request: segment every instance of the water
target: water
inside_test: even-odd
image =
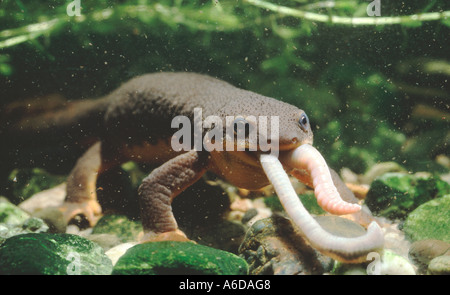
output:
[[[65,175],[70,172],[77,158],[84,151],[84,147],[71,148],[72,140],[54,133],[57,144],[49,145],[36,135],[29,135],[17,145],[10,145],[11,139],[1,137],[10,126],[24,115],[36,108],[58,108],[65,100],[78,101],[103,96],[133,77],[147,73],[166,71],[184,71],[202,73],[227,81],[236,86],[296,105],[307,112],[314,134],[314,144],[335,171],[348,169],[360,177],[378,163],[394,161],[408,173],[429,172],[449,180],[450,64],[450,3],[444,0],[368,1],[359,0],[337,1],[263,1],[259,0],[235,1],[146,1],[142,0],[102,1],[81,0],[75,1],[38,1],[4,0],[0,8],[0,133],[1,194],[10,194],[4,180],[14,168],[42,166],[52,172]],[[56,93],[63,99],[42,99]]]

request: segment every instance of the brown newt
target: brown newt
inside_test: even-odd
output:
[[[84,214],[92,224],[102,212],[96,197],[96,183],[98,175],[113,167],[129,161],[149,163],[160,165],[144,179],[139,189],[140,209],[146,240],[186,240],[186,236],[179,230],[172,212],[171,203],[178,194],[194,183],[207,171],[211,171],[237,187],[254,191],[272,183],[287,212],[313,246],[326,254],[343,261],[357,261],[372,251],[382,248],[383,236],[380,228],[374,222],[369,226],[365,236],[354,238],[336,237],[324,231],[302,206],[287,178],[287,172],[314,188],[318,203],[326,210],[335,214],[346,214],[360,211],[357,200],[335,172],[327,167],[325,161],[312,145],[313,135],[307,115],[304,111],[292,105],[248,91],[237,88],[228,83],[208,76],[191,73],[156,73],[140,76],[127,82],[105,97],[71,104],[66,107],[24,118],[8,127],[4,133],[26,133],[30,137],[47,135],[52,140],[68,138],[90,147],[78,160],[67,180],[67,197],[62,209],[67,221],[79,213]],[[211,116],[221,121],[224,135],[219,145],[228,145],[226,149],[202,149],[191,145],[187,150],[176,150],[171,146],[175,130],[172,126],[173,119],[178,116],[188,118],[195,129],[195,109],[201,109],[202,120]],[[256,128],[260,117],[277,118],[278,126],[276,141],[276,156],[261,148],[260,141],[246,133],[243,148],[239,150],[236,136],[226,136],[226,130],[233,130],[237,124],[243,123],[248,128]],[[202,136],[206,136],[213,128],[213,124],[202,130]],[[268,132],[266,142],[272,142]],[[227,117],[237,118],[231,122]],[[203,137],[211,143],[212,138]]]

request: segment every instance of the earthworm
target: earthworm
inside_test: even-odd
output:
[[[334,184],[326,162],[320,153],[312,146],[308,144],[303,144],[297,148],[283,155],[280,159],[282,163],[296,169],[304,169],[309,171],[313,182],[314,192],[319,206],[329,213],[337,215],[349,214],[357,212],[361,210],[361,206],[357,204],[349,203],[342,200]]]
[[[260,159],[263,168],[268,178],[272,184],[286,212],[312,246],[319,251],[337,260],[345,262],[357,262],[364,261],[368,253],[377,251],[383,248],[384,241],[383,232],[376,222],[373,222],[369,225],[365,234],[361,236],[351,238],[336,236],[324,230],[304,207],[293,188],[289,178],[278,158],[273,155],[261,154]],[[300,151],[304,150],[303,147]]]

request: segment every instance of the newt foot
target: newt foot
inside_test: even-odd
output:
[[[64,221],[67,225],[76,215],[83,215],[87,220],[91,227],[95,225],[99,219],[101,214],[101,207],[96,200],[88,200],[90,201],[78,202],[70,202],[66,201],[60,206],[57,208],[62,212]]]
[[[194,242],[188,238],[187,237],[181,230],[177,229],[175,230],[156,234],[156,233],[151,232],[145,233],[139,243],[155,242],[166,241],[190,242]]]

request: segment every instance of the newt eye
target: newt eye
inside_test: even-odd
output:
[[[307,113],[302,113],[299,120],[299,124],[301,128],[303,131],[307,131],[309,126],[309,120],[307,115],[305,114]]]

